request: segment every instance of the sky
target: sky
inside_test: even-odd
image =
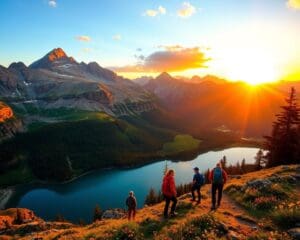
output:
[[[147,75],[156,75],[161,72],[166,71],[176,75],[191,76],[196,74],[202,76],[209,74],[215,75],[232,80],[244,80],[250,82],[265,82],[283,79],[290,80],[300,80],[300,0],[179,0],[62,0],[0,0],[1,13],[0,20],[0,65],[7,66],[14,61],[22,61],[28,65],[56,47],[62,47],[68,55],[72,56],[79,62],[86,62],[97,61],[101,66],[110,68],[119,74],[131,78]]]

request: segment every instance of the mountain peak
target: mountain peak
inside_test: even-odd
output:
[[[172,80],[173,78],[170,74],[166,72],[162,72],[161,74],[156,77],[156,79],[161,80]]]
[[[68,57],[67,55],[62,48],[56,48],[54,49],[48,53],[42,58],[33,63],[28,67],[33,68],[50,68],[54,67],[58,65],[67,64],[71,64],[76,62],[73,57]]]
[[[67,58],[67,56],[63,49],[61,48],[55,48],[46,55],[47,56],[49,61],[54,61],[58,59],[65,58]]]

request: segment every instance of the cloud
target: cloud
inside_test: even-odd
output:
[[[117,34],[113,36],[112,39],[118,41],[122,39],[122,36],[119,34]]]
[[[149,9],[145,11],[143,15],[145,16],[154,17],[159,16],[157,15],[162,15],[166,14],[167,10],[162,6],[160,6],[156,9]]]
[[[114,67],[113,69],[118,72],[162,72],[166,71],[169,72],[173,72],[182,71],[190,69],[206,68],[206,62],[210,60],[210,59],[206,57],[199,47],[189,48],[185,48],[178,45],[172,46],[161,46],[162,50],[153,53],[146,57],[142,55],[140,56],[134,55],[138,59],[138,63],[134,65],[130,65],[122,67]]]
[[[184,2],[182,5],[182,7],[177,11],[177,15],[182,18],[186,18],[190,17],[194,14],[196,13],[196,8],[188,2]]]
[[[91,38],[90,37],[85,35],[80,35],[82,36],[78,36],[75,38],[79,41],[86,42],[90,42],[91,40]]]
[[[137,48],[136,50],[137,52],[141,52],[142,50],[142,48]]]
[[[288,0],[287,2],[287,6],[290,8],[298,10],[300,10],[300,0]]]
[[[48,3],[49,6],[55,8],[57,6],[57,2],[54,0],[49,0]]]
[[[159,6],[158,9],[159,13],[162,14],[166,14],[166,8],[162,7],[164,6]]]

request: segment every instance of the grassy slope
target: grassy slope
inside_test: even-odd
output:
[[[210,190],[209,186],[205,186],[202,190],[203,198],[201,205],[194,205],[189,202],[189,198],[184,196],[179,199],[178,212],[178,217],[166,221],[161,219],[161,214],[163,210],[163,203],[151,207],[147,207],[139,210],[137,216],[136,223],[127,224],[126,219],[100,221],[83,227],[77,226],[68,226],[62,230],[56,222],[49,231],[38,230],[30,235],[14,235],[19,239],[31,239],[34,237],[41,237],[44,239],[95,239],[107,240],[112,239],[154,239],[158,240],[163,239],[168,240],[209,239],[228,239],[227,236],[235,236],[235,239],[262,240],[269,240],[271,235],[273,240],[280,239],[290,240],[290,238],[284,230],[280,229],[280,225],[267,214],[263,217],[251,216],[248,211],[241,207],[225,194],[222,205],[216,212],[210,212]],[[282,167],[278,167],[244,175],[241,179],[231,179],[228,184],[227,188],[233,185],[239,185],[243,186],[246,182],[259,178],[263,179],[276,174],[282,176],[287,174],[287,172],[282,171]],[[15,226],[15,232],[24,232],[19,229],[26,229],[26,226]],[[296,166],[292,166],[288,174],[295,174],[295,170]],[[294,187],[291,192],[295,193],[298,190]],[[34,225],[40,225],[39,221],[31,224]],[[8,236],[7,239],[12,239],[12,236]],[[37,227],[32,227],[32,229],[40,229]]]

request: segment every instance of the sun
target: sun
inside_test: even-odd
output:
[[[276,67],[275,59],[270,55],[265,52],[261,49],[244,49],[240,50],[232,51],[230,57],[227,56],[225,62],[227,74],[229,78],[234,81],[243,81],[247,83],[252,85],[256,85],[264,83],[273,82],[278,81],[280,76],[279,71]]]

